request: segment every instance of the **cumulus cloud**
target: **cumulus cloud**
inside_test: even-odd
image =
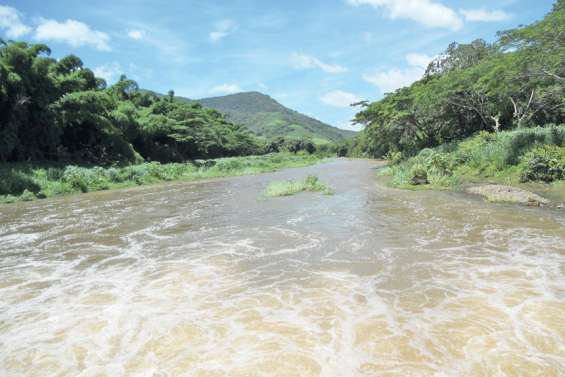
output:
[[[424,54],[414,53],[410,53],[406,55],[406,60],[409,65],[415,67],[423,68],[425,70],[428,66],[430,62],[434,59],[434,57]]]
[[[290,62],[292,67],[296,69],[309,69],[318,68],[322,70],[327,73],[333,74],[337,74],[347,72],[347,68],[339,65],[326,64],[315,57],[303,54],[293,53],[290,57]]]
[[[214,30],[209,33],[209,39],[213,42],[217,42],[233,33],[237,30],[237,25],[234,21],[230,20],[224,20],[217,22],[214,26]]]
[[[384,93],[388,93],[400,88],[407,86],[420,79],[421,79],[428,65],[433,59],[433,57],[423,54],[411,53],[404,58],[410,67],[403,69],[396,68],[384,71],[378,71],[363,75],[364,80],[376,86]]]
[[[232,94],[237,93],[242,91],[242,90],[239,85],[235,84],[222,84],[214,87],[210,89],[210,93],[213,94]]]
[[[113,83],[118,80],[118,79],[123,72],[121,65],[117,62],[113,62],[101,66],[95,67],[93,71],[96,77],[103,78],[108,84]]]
[[[139,30],[130,30],[127,34],[129,38],[136,40],[140,40],[143,39],[145,33],[143,31]]]
[[[377,9],[384,9],[389,17],[393,19],[409,19],[430,27],[436,27],[445,28],[453,30],[458,30],[462,28],[463,22],[456,12],[456,11],[440,3],[430,0],[346,0],[348,4],[355,6],[367,5]]]
[[[24,24],[20,17],[20,13],[14,8],[8,6],[4,6],[0,5],[0,29],[5,31],[6,36],[9,38],[18,38],[31,32],[32,28]]]
[[[73,47],[90,46],[102,51],[110,51],[109,43],[110,37],[106,33],[92,29],[86,24],[79,21],[69,19],[63,22],[59,22],[55,20],[46,19],[42,19],[36,29],[33,37],[38,40],[61,42],[69,44]]]
[[[482,8],[480,9],[464,9],[460,10],[461,14],[464,16],[467,21],[476,22],[494,22],[503,21],[509,19],[510,15],[503,11],[499,10],[490,11]]]
[[[362,100],[357,96],[355,94],[339,90],[336,90],[331,92],[327,93],[320,98],[322,102],[330,106],[344,108],[348,107],[352,104]]]

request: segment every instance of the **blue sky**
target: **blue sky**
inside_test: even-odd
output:
[[[346,105],[357,100],[377,100],[385,93],[420,78],[429,59],[443,51],[451,41],[468,42],[477,38],[493,41],[497,32],[538,20],[552,8],[553,0],[290,0],[283,1],[235,0],[145,0],[83,1],[69,0],[51,1],[28,0],[0,1],[0,34],[3,38],[47,43],[57,58],[73,53],[81,57],[86,65],[111,83],[123,73],[138,81],[141,87],[165,93],[170,89],[185,97],[200,98],[242,91],[259,91],[270,95],[285,105],[338,127],[357,129],[349,124],[355,110]]]

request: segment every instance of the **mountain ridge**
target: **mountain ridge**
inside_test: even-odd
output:
[[[332,142],[341,141],[354,136],[355,132],[341,129],[332,126],[283,105],[268,95],[256,91],[252,91],[199,99],[190,99],[182,97],[175,97],[182,100],[199,103],[203,106],[214,109],[224,114],[230,121],[244,125],[257,136],[271,138],[280,136],[293,137],[303,137],[310,138],[317,142]]]

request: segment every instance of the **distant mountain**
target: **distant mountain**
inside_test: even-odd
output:
[[[280,136],[301,137],[308,137],[318,142],[327,141],[339,141],[353,136],[356,132],[344,130],[331,126],[320,121],[285,107],[272,98],[259,92],[247,92],[197,100],[202,106],[215,109],[225,114],[227,118],[233,122],[245,125],[257,135],[268,138]]]

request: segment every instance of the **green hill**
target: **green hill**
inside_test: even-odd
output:
[[[329,125],[283,106],[272,98],[258,92],[247,92],[197,100],[202,106],[215,109],[225,114],[230,121],[245,125],[258,136],[269,138],[280,136],[293,137],[307,137],[316,142],[331,141],[337,141],[354,136],[355,132],[340,129]]]

